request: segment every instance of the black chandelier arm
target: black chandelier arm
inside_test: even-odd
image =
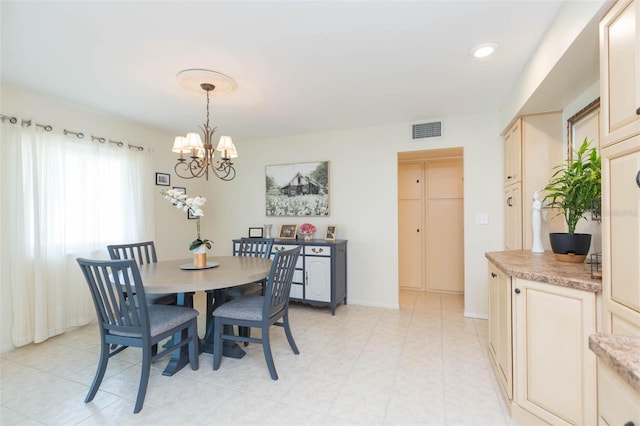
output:
[[[191,160],[179,159],[174,168],[176,175],[184,179],[190,179],[200,177],[202,176],[202,173],[198,173],[198,170],[202,170],[202,164],[201,160],[192,158]]]
[[[228,159],[217,160],[217,166],[214,170],[217,177],[224,181],[230,181],[234,179],[236,175],[236,172],[232,162]]]
[[[209,173],[209,166],[216,177],[224,181],[230,181],[234,179],[236,175],[236,172],[232,162],[227,159],[216,160],[215,163],[212,161],[198,157],[191,157],[191,159],[179,159],[174,168],[176,175],[181,178],[186,179],[198,178],[204,176],[208,181]]]

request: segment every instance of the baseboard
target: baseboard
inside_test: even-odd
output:
[[[367,301],[365,301],[349,299],[347,303],[351,305],[355,305],[380,308],[388,309],[399,310],[399,304],[386,304],[374,303]]]
[[[471,318],[479,319],[488,320],[488,314],[484,313],[476,313],[464,311],[464,317]]]
[[[524,409],[512,401],[511,404],[511,417],[513,421],[522,426],[535,426],[548,425],[549,423],[536,416],[532,414],[528,411]]]

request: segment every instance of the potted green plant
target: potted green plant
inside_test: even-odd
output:
[[[547,208],[557,209],[564,217],[567,227],[567,233],[550,233],[550,242],[557,259],[562,261],[583,262],[589,250],[591,241],[591,235],[575,233],[576,224],[590,212],[595,216],[599,216],[601,192],[601,158],[596,147],[590,147],[589,141],[585,138],[580,147],[574,151],[574,155],[563,164],[555,167],[555,171],[547,185],[544,189],[546,194],[543,200],[543,205]]]

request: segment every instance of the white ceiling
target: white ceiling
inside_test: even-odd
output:
[[[213,123],[219,126],[218,134],[230,134],[237,140],[414,121],[487,111],[497,111],[561,4],[561,0],[529,1],[251,1],[216,2],[150,1],[129,2],[61,1],[1,1],[1,83],[49,95],[92,110],[123,116],[174,134],[187,133],[205,121],[205,97],[182,89],[175,80],[176,73],[187,68],[209,68],[232,76],[238,84],[237,92],[212,98]],[[494,40],[501,45],[496,56],[475,61],[468,52],[475,44]]]

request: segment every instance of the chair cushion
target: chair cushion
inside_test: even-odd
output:
[[[190,308],[178,306],[164,305],[149,305],[148,308],[149,313],[150,333],[152,337],[156,336],[191,320],[192,319],[197,317],[199,313],[197,310]],[[136,333],[112,331],[112,334],[127,337],[142,337],[140,333]]]
[[[262,316],[264,301],[264,296],[258,295],[252,295],[248,296],[244,296],[230,301],[220,306],[214,310],[213,315],[221,317],[245,320],[260,321],[262,320]]]
[[[228,294],[231,299],[236,299],[242,296],[246,296],[258,294],[261,294],[263,288],[261,284],[255,283],[251,283],[253,284],[248,284],[234,287],[230,288]]]

